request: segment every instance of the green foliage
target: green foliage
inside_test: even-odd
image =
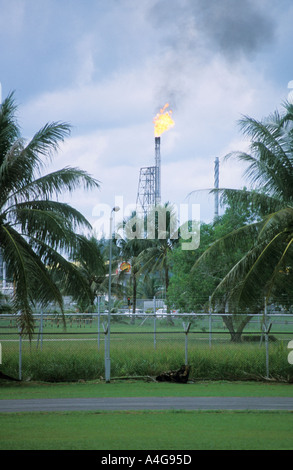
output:
[[[253,310],[258,308],[259,299],[266,297],[271,298],[285,296],[289,293],[292,285],[292,277],[291,268],[293,260],[292,246],[293,236],[293,211],[292,207],[293,197],[293,124],[292,104],[284,102],[284,112],[281,116],[277,111],[266,119],[258,121],[249,117],[243,117],[240,122],[243,133],[251,139],[250,153],[236,152],[229,154],[226,158],[233,157],[248,164],[245,174],[252,186],[250,191],[244,190],[220,189],[223,202],[229,202],[232,213],[242,215],[248,223],[240,227],[235,227],[226,235],[220,237],[196,262],[196,269],[202,264],[205,266],[222,252],[225,257],[230,257],[230,252],[238,249],[242,256],[235,260],[222,274],[222,278],[212,293],[212,297],[215,302],[229,303],[229,309],[243,311],[248,307]]]
[[[19,325],[22,331],[30,336],[33,331],[32,308],[35,303],[44,306],[51,302],[56,302],[62,311],[63,305],[62,295],[52,275],[57,273],[59,281],[71,290],[75,288],[76,292],[87,291],[87,286],[74,264],[67,261],[84,242],[78,235],[79,231],[90,226],[84,216],[67,204],[58,202],[58,196],[63,195],[64,191],[71,192],[80,187],[91,189],[99,187],[98,182],[85,172],[75,168],[66,168],[47,174],[43,173],[44,167],[58,149],[60,144],[70,133],[70,125],[56,122],[46,124],[27,142],[22,137],[15,115],[16,107],[12,93],[3,101],[0,111],[0,248],[7,267],[7,274],[14,282],[13,309],[18,312]]]
[[[9,298],[8,296],[3,294],[0,291],[0,314],[9,314],[13,313],[13,309]]]
[[[173,306],[183,312],[189,312],[198,310],[208,311],[208,305],[209,299],[227,271],[241,258],[248,248],[247,240],[243,240],[242,244],[238,243],[226,250],[225,247],[220,247],[217,251],[213,250],[213,255],[210,259],[206,255],[214,244],[220,239],[224,240],[227,235],[233,230],[239,229],[245,223],[246,225],[251,216],[249,212],[243,213],[239,208],[235,208],[233,202],[230,202],[223,216],[218,218],[216,222],[212,224],[201,223],[200,230],[200,245],[198,249],[193,251],[188,251],[182,250],[180,245],[176,248],[172,254],[172,275],[168,292],[168,299]],[[206,256],[204,263],[197,263],[202,256]],[[229,195],[225,201],[228,202]]]
[[[83,342],[73,347],[63,345],[61,349],[48,352],[47,348],[43,351],[33,348],[29,351],[24,351],[22,361],[22,376],[24,380],[55,382],[72,382],[80,380],[94,380],[104,376],[104,347],[99,352],[94,342]],[[211,348],[207,345],[189,345],[188,360],[191,367],[190,380],[263,380],[266,374],[266,365],[265,349],[252,344],[216,344]],[[157,345],[156,351],[151,344],[142,346],[128,343],[121,348],[121,343],[117,346],[113,343],[111,347],[111,377],[140,376],[155,376],[165,371],[178,369],[184,362],[184,341],[170,345]],[[288,351],[279,344],[271,343],[270,348],[270,377],[282,382],[293,382],[292,367],[287,361]],[[18,359],[17,354],[7,351],[4,358],[3,371],[13,377],[18,377]]]
[[[77,267],[80,275],[83,279],[87,289],[76,296],[76,289],[64,293],[69,294],[74,298],[77,297],[79,301],[79,308],[81,312],[95,311],[94,303],[97,296],[107,292],[108,286],[106,275],[106,260],[103,254],[102,244],[94,237],[87,238],[84,236],[79,236],[79,240],[80,242],[72,258],[73,261]]]

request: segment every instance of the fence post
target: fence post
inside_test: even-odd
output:
[[[43,310],[41,313],[39,329],[37,340],[37,348],[38,350],[39,342],[39,340],[41,345],[41,349],[42,351],[43,337]]]
[[[42,351],[43,341],[43,311],[42,309],[41,316],[41,349]]]
[[[98,296],[98,351],[100,348],[100,296]]]
[[[109,324],[105,325],[103,322],[103,326],[105,337],[105,381],[108,382],[110,381],[110,368],[111,366],[110,361],[110,357],[109,350],[110,352],[109,343],[109,337],[108,332]]]
[[[212,312],[211,301],[211,297],[209,297],[209,346],[211,349],[212,341]]]
[[[154,303],[154,349],[156,349],[156,299],[155,295],[153,299]]]
[[[188,334],[191,324],[191,322],[188,322],[187,325],[183,322],[183,326],[185,333],[185,364],[187,367],[188,363]]]
[[[19,330],[19,379],[21,382],[22,378],[22,336],[20,328]]]
[[[265,296],[264,301],[264,324],[263,326],[265,334],[265,340],[266,360],[266,377],[268,380],[269,376],[269,334],[272,324],[268,324],[267,309],[267,299]]]

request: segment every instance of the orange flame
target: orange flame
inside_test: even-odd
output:
[[[158,137],[164,132],[175,125],[175,124],[171,116],[172,112],[171,110],[167,111],[165,111],[168,106],[169,108],[169,104],[167,103],[161,110],[160,108],[160,113],[157,114],[153,120],[155,127],[154,126],[155,137]]]

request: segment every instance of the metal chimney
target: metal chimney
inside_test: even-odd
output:
[[[161,202],[161,166],[160,145],[160,137],[155,137],[155,162],[156,172],[155,193],[155,201],[156,205],[160,204]]]
[[[214,220],[216,221],[219,215],[219,195],[217,190],[219,189],[219,159],[217,156],[215,160],[214,175],[214,187],[216,190],[214,194]]]

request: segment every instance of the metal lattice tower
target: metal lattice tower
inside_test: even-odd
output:
[[[155,195],[156,193],[156,178],[157,168],[154,166],[150,167],[144,167],[140,169],[139,183],[138,190],[136,206],[137,206],[137,214],[143,216],[147,215],[150,208],[155,205],[156,201]]]
[[[160,144],[160,137],[155,137],[155,166],[148,167],[144,167],[140,169],[139,183],[137,196],[136,209],[137,214],[143,216],[147,215],[150,209],[156,205],[161,204],[161,167]]]

